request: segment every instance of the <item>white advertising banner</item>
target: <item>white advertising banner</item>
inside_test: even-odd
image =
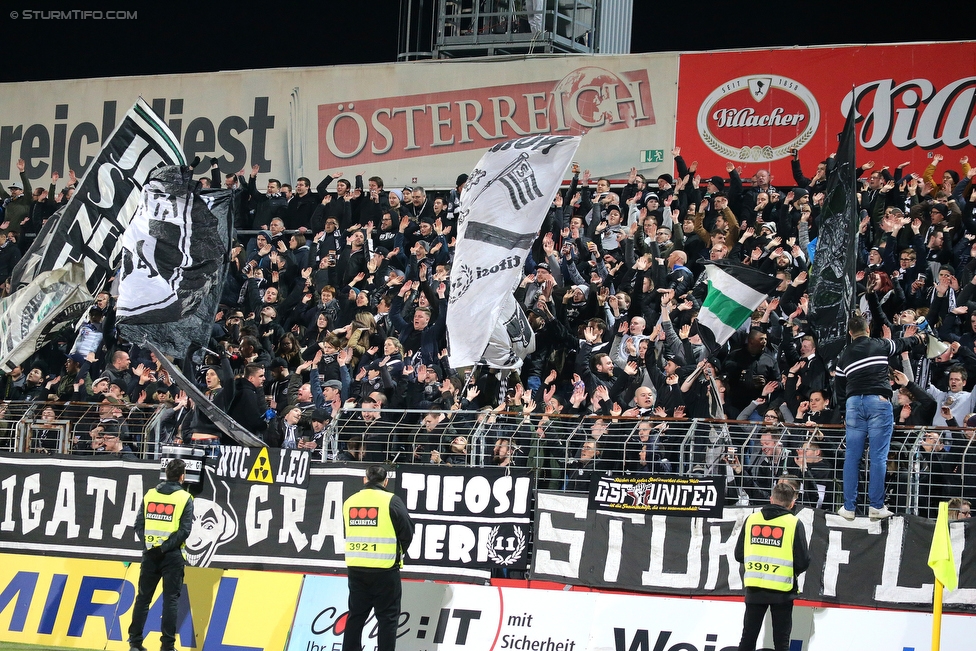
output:
[[[525,259],[581,140],[579,136],[537,136],[501,143],[486,152],[472,172],[460,197],[458,238],[451,274],[450,308],[447,317],[451,367],[458,368],[479,363],[483,358],[491,368],[518,368],[526,354],[534,351],[534,336],[511,293],[520,279]]]
[[[741,602],[598,593],[409,582],[404,582],[397,646],[399,651],[682,651],[735,651],[741,634],[744,606]],[[928,649],[931,641],[931,615],[927,613],[834,608],[794,607],[790,651],[835,651],[839,649]],[[347,610],[347,590],[345,577],[306,576],[287,651],[331,651],[341,648]],[[962,651],[970,649],[976,617],[961,615],[945,615],[942,627],[942,651]],[[376,650],[375,620],[371,617],[363,631],[364,651]],[[757,644],[761,651],[773,648],[768,619]]]
[[[23,157],[28,177],[44,186],[53,170],[65,178],[70,168],[80,177],[126,109],[141,95],[170,127],[189,159],[202,157],[197,173],[206,174],[213,156],[226,174],[260,165],[259,188],[271,177],[293,184],[300,175],[310,177],[314,185],[329,172],[342,171],[350,179],[361,171],[384,178],[386,186],[453,187],[457,175],[471,170],[482,151],[498,143],[525,136],[588,134],[579,154],[581,164],[598,176],[624,177],[632,166],[652,176],[672,170],[669,152],[674,140],[678,61],[676,53],[615,56],[570,56],[408,63],[0,84],[0,181],[18,178],[14,162]]]

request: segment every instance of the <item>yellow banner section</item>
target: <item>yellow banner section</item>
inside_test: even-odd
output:
[[[137,593],[139,563],[102,561],[9,554],[0,554],[0,640],[20,643],[118,651],[128,651],[127,639],[132,607]],[[302,574],[211,569],[187,567],[180,601],[176,648],[206,651],[283,651],[292,622],[303,579]],[[162,604],[160,585],[151,603],[146,626],[144,647],[158,648]]]

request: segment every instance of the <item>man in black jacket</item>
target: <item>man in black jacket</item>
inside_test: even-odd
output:
[[[131,623],[128,631],[130,651],[146,651],[142,645],[145,625],[151,599],[161,579],[163,583],[163,604],[160,642],[162,651],[174,651],[178,609],[186,559],[184,547],[192,529],[193,519],[193,498],[181,485],[185,480],[185,461],[176,458],[166,465],[166,480],[146,493],[143,508],[139,511],[135,524],[136,535],[144,544],[139,580],[139,591],[133,607]]]
[[[267,410],[267,404],[263,389],[265,380],[265,367],[260,364],[248,364],[245,368],[245,375],[237,387],[238,393],[227,414],[248,431],[260,437],[268,426],[264,417]]]
[[[858,486],[861,462],[866,442],[870,448],[869,517],[873,520],[880,520],[893,515],[884,505],[887,458],[893,431],[893,417],[888,358],[910,349],[916,343],[924,341],[924,333],[897,340],[870,338],[867,320],[860,315],[848,320],[848,331],[853,341],[843,350],[838,358],[835,375],[835,389],[838,405],[844,404],[846,411],[846,450],[843,474],[844,504],[837,513],[847,520],[854,520],[858,498]]]
[[[791,513],[797,495],[792,486],[781,482],[774,487],[769,504],[748,518],[739,535],[735,549],[735,559],[745,567],[745,599],[746,607],[742,636],[738,647],[739,651],[754,651],[767,607],[771,612],[774,646],[775,651],[788,651],[792,624],[792,604],[797,592],[796,578],[809,567],[810,559],[803,524]],[[792,537],[791,550],[783,549],[782,542]],[[769,557],[782,558],[784,562],[776,564]]]
[[[258,191],[256,185],[256,179],[260,166],[255,164],[252,168],[248,183],[248,193],[254,208],[254,214],[251,227],[256,230],[266,230],[270,225],[272,219],[276,217],[282,217],[287,207],[287,200],[280,192],[280,182],[276,179],[269,179],[265,195]]]
[[[348,611],[342,646],[343,651],[360,651],[362,647],[362,630],[371,611],[375,614],[377,635],[376,647],[378,651],[395,651],[401,597],[400,568],[413,537],[414,527],[406,507],[401,499],[387,490],[388,481],[386,468],[373,464],[367,468],[363,488],[344,502],[343,509],[346,538],[346,560],[349,590]]]

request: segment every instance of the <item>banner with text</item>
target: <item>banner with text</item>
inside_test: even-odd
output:
[[[675,477],[620,476],[593,474],[590,481],[589,496],[589,509],[626,513],[650,513],[656,515],[673,515],[689,517],[722,517],[725,500],[725,478],[720,476],[703,478]]]
[[[140,574],[140,564],[119,561],[33,556],[22,554],[0,554],[0,641],[54,647],[124,651],[129,649],[127,637]],[[187,568],[178,608],[176,642],[179,648],[206,651],[283,651],[301,589],[302,574],[260,573],[251,571]],[[163,599],[160,586],[151,601],[145,628],[145,647],[158,648]]]
[[[202,158],[195,172],[207,175],[213,159],[225,174],[260,166],[259,188],[271,177],[293,183],[302,175],[311,178],[313,187],[329,173],[344,170],[350,179],[361,170],[382,177],[388,189],[410,186],[453,188],[458,174],[470,172],[484,150],[500,142],[527,136],[588,134],[578,156],[596,177],[625,178],[632,165],[652,177],[672,169],[667,154],[673,143],[679,55],[669,54],[522,57],[245,71],[0,84],[0,132],[11,134],[0,141],[0,181],[19,180],[14,163],[23,157],[30,180],[47,179],[54,170],[65,180],[69,169],[82,176],[126,107],[141,95],[172,132],[189,159]]]
[[[202,488],[194,503],[194,525],[185,547],[191,566],[253,569],[345,571],[342,501],[362,488],[365,466],[334,464],[310,468],[308,451],[226,446],[216,466],[205,474]],[[133,528],[145,491],[159,482],[159,462],[106,461],[81,457],[43,457],[7,454],[0,457],[0,550],[135,561],[142,556]],[[526,471],[507,473],[498,469],[444,469],[401,472],[401,477],[392,477],[391,488],[404,495],[417,529],[404,567],[404,575],[445,580],[484,581],[491,577],[491,567],[524,567],[531,538],[531,480]]]
[[[496,566],[523,570],[527,565],[531,535],[531,503],[533,483],[530,470],[522,468],[497,468],[427,467],[421,466],[416,468],[401,467],[398,472],[396,492],[404,501],[415,525],[415,535],[408,552],[408,564],[417,569],[429,567],[431,572],[485,572]]]
[[[755,510],[750,508],[726,508],[723,518],[673,518],[636,512],[596,511],[589,509],[589,497],[537,491],[536,499],[532,578],[603,588],[690,595],[739,595],[743,590],[739,564],[734,557],[734,548],[745,519]],[[911,516],[897,516],[881,523],[862,518],[849,522],[834,514],[804,508],[797,514],[805,528],[812,561],[810,569],[800,577],[801,598],[832,603],[908,609],[930,609],[933,597],[933,575],[926,562],[935,522]],[[946,610],[975,612],[976,606],[976,527],[968,522],[954,522],[950,529],[953,551],[960,572],[959,589],[945,594]]]
[[[398,651],[736,651],[742,627],[742,602],[668,598],[644,595],[404,582],[402,606],[397,633]],[[796,606],[794,610],[790,649],[796,651],[835,651],[839,649],[928,649],[931,631],[931,615],[919,612],[894,612]],[[333,651],[341,648],[347,612],[347,582],[340,577],[306,576],[287,651]],[[972,616],[947,614],[942,621],[942,651],[965,651],[972,646]],[[364,649],[372,651],[377,644],[375,620],[371,618],[363,632]],[[759,637],[760,648],[772,649],[771,631],[767,625]]]
[[[934,152],[946,155],[942,168],[959,170],[959,157],[969,154],[976,143],[976,110],[972,101],[976,82],[976,48],[972,42],[834,47],[815,47],[681,54],[676,142],[688,160],[697,160],[700,175],[724,174],[727,160],[743,166],[743,178],[750,178],[762,167],[771,171],[775,185],[793,186],[790,149],[798,149],[804,172],[811,178],[819,162],[834,153],[852,100],[855,105],[857,162],[876,161],[877,168],[911,162],[903,174],[922,173]]]

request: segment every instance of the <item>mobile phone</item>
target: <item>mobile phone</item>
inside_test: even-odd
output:
[[[730,445],[727,449],[727,453],[729,457],[734,457],[736,454],[736,448]]]
[[[300,440],[301,440],[302,443],[307,443],[310,441],[310,437],[308,436],[302,436]]]

